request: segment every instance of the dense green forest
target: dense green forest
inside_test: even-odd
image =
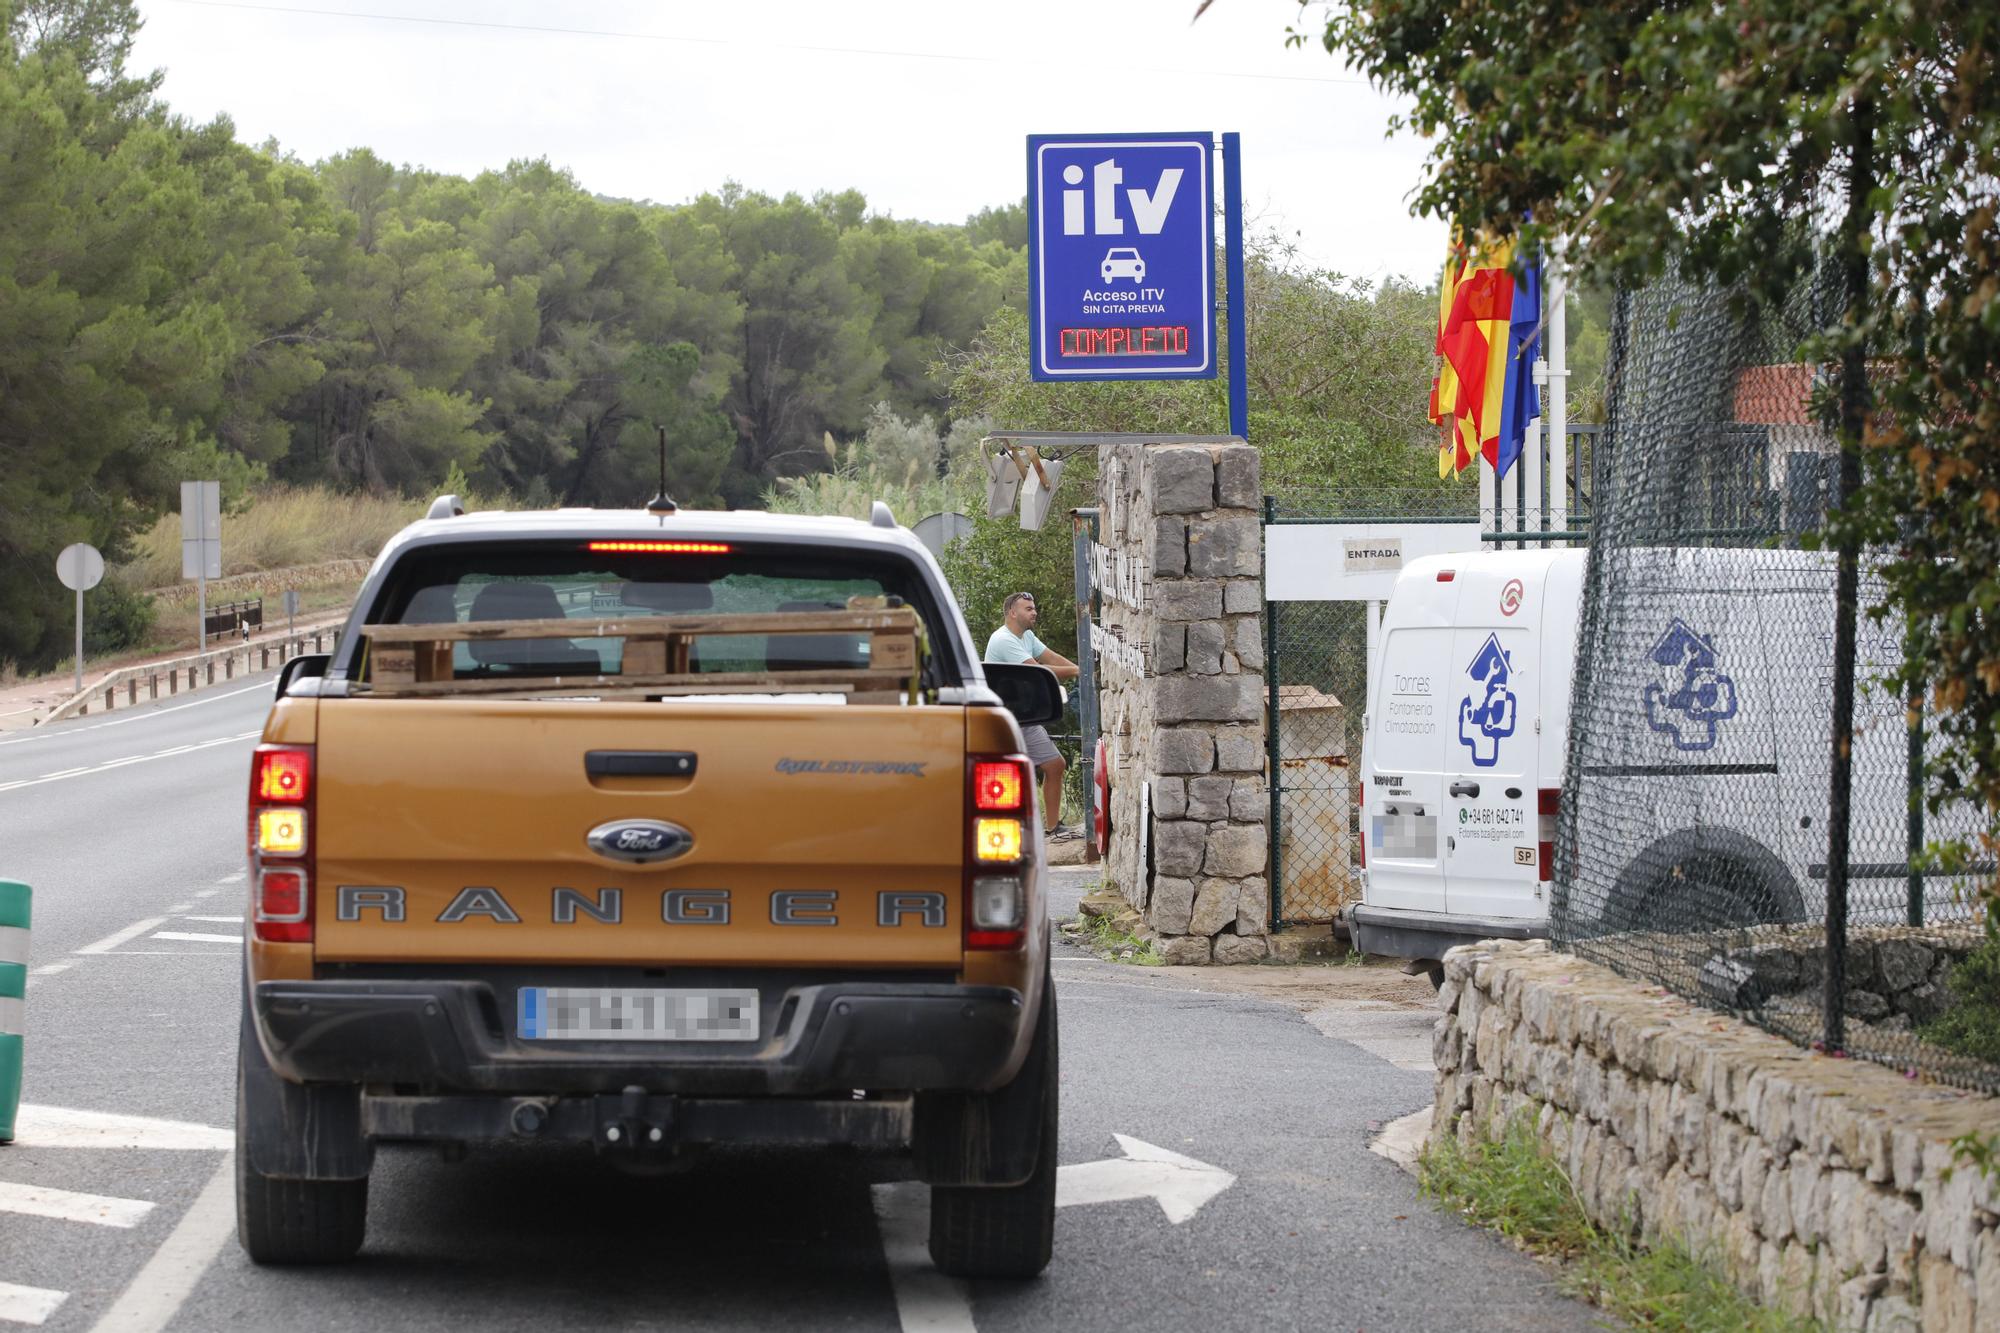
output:
[[[1050,386],[1028,382],[1025,350],[1026,218],[1017,202],[947,226],[879,216],[855,191],[777,198],[732,184],[675,206],[594,197],[554,164],[528,160],[469,179],[390,164],[363,147],[317,163],[239,141],[229,121],[190,125],[158,97],[159,78],[126,68],[138,18],[128,0],[0,0],[0,456],[0,663],[43,668],[67,655],[69,598],[51,576],[53,554],[74,540],[95,543],[116,566],[176,500],[181,479],[218,476],[237,510],[271,483],[417,497],[458,489],[524,506],[636,502],[652,492],[656,429],[668,432],[671,488],[683,504],[852,510],[888,493],[907,522],[929,503],[968,509],[977,498],[972,446],[986,427],[1222,431],[1227,418],[1222,381]],[[1255,245],[1249,275],[1253,426],[1272,484],[1427,482],[1431,297],[1397,283],[1378,289],[1301,267],[1274,237]],[[1043,573],[1067,587],[1067,538],[983,527],[977,550],[959,560],[970,590]],[[94,601],[107,624],[142,624],[148,613],[116,579]]]

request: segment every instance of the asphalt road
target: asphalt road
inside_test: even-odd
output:
[[[1559,1296],[1540,1267],[1419,1199],[1412,1179],[1367,1148],[1368,1128],[1428,1104],[1431,1078],[1408,1054],[1422,1043],[1385,1038],[1356,1019],[1219,993],[1062,949],[1057,964],[1064,1060],[1061,1161],[1066,1167],[1123,1157],[1120,1134],[1231,1174],[1235,1180],[1178,1223],[1152,1198],[1077,1203],[1059,1212],[1054,1264],[1040,1282],[959,1284],[938,1278],[908,1251],[923,1227],[924,1197],[866,1159],[798,1155],[709,1159],[673,1175],[632,1174],[584,1153],[521,1149],[452,1163],[413,1148],[383,1151],[371,1187],[369,1244],[354,1265],[323,1270],[257,1270],[235,1246],[229,1152],[243,906],[243,813],[248,751],[270,698],[269,679],[0,740],[0,873],[36,889],[25,1102],[17,1144],[0,1148],[0,1326],[82,1329],[742,1329],[1001,1330],[1466,1329],[1596,1328],[1595,1312]]]

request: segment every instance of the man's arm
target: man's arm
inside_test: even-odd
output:
[[[1078,665],[1052,649],[1044,647],[1042,653],[1032,660],[1052,670],[1060,681],[1077,677],[1080,671]]]

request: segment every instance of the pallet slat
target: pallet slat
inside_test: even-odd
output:
[[[592,620],[575,618],[366,626],[365,680],[356,689],[380,697],[437,697],[455,695],[542,697],[586,694],[601,698],[718,693],[839,692],[874,703],[901,696],[915,702],[921,698],[921,665],[928,655],[925,627],[913,608],[897,607],[723,615],[667,616]],[[859,668],[704,673],[689,671],[692,645],[697,638],[744,636],[786,637],[866,633],[871,666]],[[454,678],[453,650],[456,643],[622,638],[624,672],[616,675]]]

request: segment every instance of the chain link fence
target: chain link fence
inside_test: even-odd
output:
[[[1922,701],[1901,699],[1878,683],[1902,661],[1900,626],[1879,616],[1881,552],[1860,552],[1853,647],[1838,632],[1838,557],[1817,540],[1840,497],[1842,466],[1834,423],[1841,367],[1799,359],[1811,334],[1840,322],[1843,288],[1838,270],[1827,263],[1781,307],[1750,314],[1741,295],[1671,279],[1621,297],[1612,351],[1610,425],[1601,445],[1584,620],[1578,651],[1551,923],[1557,946],[1787,1036],[1971,1088],[2000,1091],[2000,1067],[1968,1054],[1945,1018],[1965,1005],[2000,1007],[2000,997],[1965,964],[1984,938],[1976,889],[1991,865],[1940,872],[1926,844],[1975,832],[1978,812],[1965,806],[1925,811]],[[1833,755],[1843,661],[1853,669],[1851,772],[1843,785]]]

